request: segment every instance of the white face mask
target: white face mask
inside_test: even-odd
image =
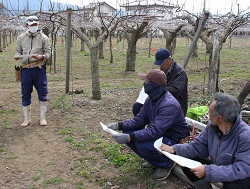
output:
[[[29,32],[34,33],[36,33],[38,30],[38,26],[28,26]]]

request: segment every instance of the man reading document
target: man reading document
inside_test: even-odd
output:
[[[139,74],[139,77],[146,82],[144,82],[144,89],[148,96],[143,106],[134,118],[118,122],[107,124],[107,127],[114,130],[121,130],[124,132],[113,136],[118,143],[123,144],[125,143],[138,155],[147,161],[142,164],[142,167],[147,168],[157,167],[156,171],[152,177],[155,180],[163,180],[168,178],[175,164],[175,163],[164,155],[159,153],[154,146],[154,141],[161,137],[163,142],[172,145],[178,143],[180,139],[187,137],[190,133],[190,132],[180,105],[177,100],[173,97],[171,93],[166,90],[166,83],[167,79],[165,73],[159,69],[153,69],[147,74]]]
[[[223,189],[249,189],[250,187],[250,126],[245,123],[241,118],[239,114],[240,112],[240,106],[236,99],[232,96],[224,93],[216,93],[214,96],[214,101],[210,104],[209,111],[209,121],[206,128],[191,143],[170,145],[162,144],[161,150],[174,154],[174,153],[181,156],[199,161],[204,164],[191,169],[182,166],[182,169],[185,174],[193,183],[196,189],[211,189],[212,187],[210,183],[223,182]]]

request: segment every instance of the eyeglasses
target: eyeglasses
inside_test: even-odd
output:
[[[39,19],[28,19],[27,22],[39,21]]]

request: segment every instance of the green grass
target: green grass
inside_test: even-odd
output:
[[[57,185],[63,182],[66,182],[60,177],[55,177],[51,178],[44,180],[42,184],[43,184],[43,186],[47,187],[51,185]]]
[[[33,180],[36,181],[40,179],[42,174],[40,173],[39,173],[33,177]]]
[[[70,96],[66,94],[61,94],[63,95],[58,95],[57,97],[50,99],[50,103],[52,104],[55,109],[61,109],[63,111],[69,107],[70,107],[70,105],[72,101],[71,102],[71,98]]]
[[[1,109],[0,112],[0,114],[12,114],[10,113],[15,114],[16,114],[17,109],[16,111],[16,109],[7,110]]]
[[[77,183],[75,187],[77,187],[74,189],[86,189],[88,188],[84,187],[84,183],[85,182],[81,181]]]
[[[63,135],[68,135],[72,133],[73,131],[74,130],[70,127],[65,127],[64,129],[60,131],[60,134]]]
[[[75,141],[72,137],[76,131],[68,128],[64,128],[66,129],[62,129],[60,133],[62,133],[66,136],[65,140],[70,143],[74,147],[78,147],[77,145],[81,141],[84,148],[79,150],[83,150],[84,155],[80,158],[75,159],[75,165],[74,169],[79,176],[89,180],[91,182],[97,182],[102,188],[107,188],[106,184],[109,179],[104,176],[100,178],[98,173],[106,168],[109,164],[114,166],[118,169],[120,173],[114,178],[118,185],[126,182],[130,182],[130,184],[135,184],[139,176],[140,179],[144,179],[150,175],[150,170],[142,170],[140,166],[141,160],[137,155],[131,152],[127,153],[125,145],[114,144],[110,145],[110,141],[108,141],[102,137],[103,133],[98,133],[100,132],[94,134],[85,130],[83,137],[82,135],[82,140],[78,139],[80,141]],[[102,159],[106,159],[108,160],[107,164],[97,164]],[[127,174],[131,175],[131,177],[123,177]],[[95,156],[92,155],[90,156],[86,154],[95,154]],[[100,157],[100,151],[102,155]],[[135,179],[131,179],[132,176]],[[79,187],[85,187],[80,185]]]
[[[130,159],[132,159],[131,155],[129,154],[121,154],[120,151],[121,145],[117,144],[111,146],[109,146],[106,148],[103,154],[105,158],[106,158],[110,161],[116,166],[119,167],[123,166],[123,165],[128,163]]]
[[[4,117],[3,120],[3,128],[8,128],[8,127],[10,123],[9,122],[9,118],[8,117]]]

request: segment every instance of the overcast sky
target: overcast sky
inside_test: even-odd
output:
[[[165,2],[169,2],[173,4],[178,4],[187,10],[192,13],[198,13],[202,12],[204,5],[204,1],[205,3],[205,9],[214,14],[218,13],[221,14],[225,14],[231,11],[232,9],[233,13],[237,13],[239,8],[240,11],[248,9],[249,12],[250,10],[250,0],[165,0]],[[83,6],[93,2],[98,2],[97,0],[53,0],[57,2],[62,2],[70,4],[75,4],[81,6]],[[99,0],[100,3],[104,1],[115,8],[119,8],[119,4],[125,4],[128,0]],[[155,0],[148,0],[149,5],[150,4],[155,3],[159,4],[163,1]],[[129,0],[130,3],[131,2],[135,2],[136,0]],[[137,0],[138,2],[138,3],[142,0]]]

